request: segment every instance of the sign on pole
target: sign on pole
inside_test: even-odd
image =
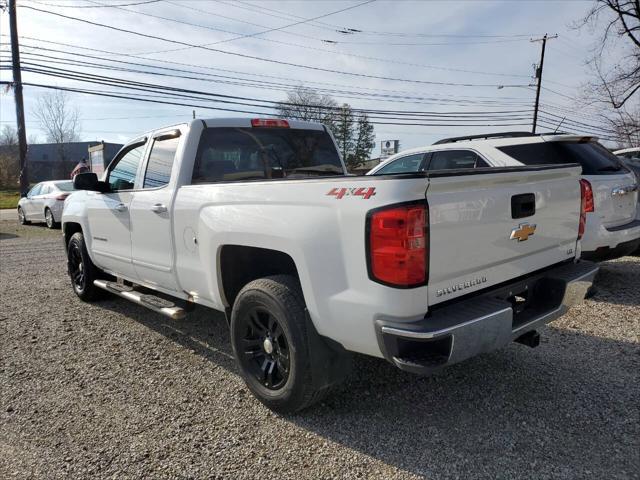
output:
[[[387,140],[381,142],[381,157],[380,155],[381,160],[387,158],[392,155],[399,152],[399,140]]]

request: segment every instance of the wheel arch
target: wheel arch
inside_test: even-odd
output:
[[[232,307],[237,295],[244,286],[254,280],[268,276],[284,274],[293,276],[296,280],[300,281],[297,267],[292,257],[288,254],[282,251],[258,247],[230,244],[221,246],[219,253],[219,263],[220,267],[218,271],[219,279],[218,283],[220,291],[220,296],[227,308]]]
[[[65,222],[62,228],[63,229],[64,241],[65,248],[67,248],[70,240],[73,235],[78,232],[83,233],[82,227],[79,223],[73,222]]]

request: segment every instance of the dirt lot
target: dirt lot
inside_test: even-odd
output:
[[[517,344],[450,368],[429,379],[403,373],[381,360],[357,357],[355,372],[342,390],[319,406],[294,417],[277,417],[252,398],[238,376],[231,356],[226,323],[221,315],[202,308],[183,321],[173,322],[118,298],[91,305],[83,304],[73,294],[65,273],[65,262],[59,234],[38,226],[20,227],[7,219],[0,222],[0,478],[421,478],[640,478],[640,256],[603,264],[598,295],[543,331],[543,344],[535,350]]]

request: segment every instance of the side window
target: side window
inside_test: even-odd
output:
[[[138,168],[143,156],[145,148],[145,143],[134,147],[130,149],[119,158],[109,172],[108,181],[111,190],[115,191],[122,190],[129,190],[134,188]]]
[[[154,188],[161,187],[168,184],[171,176],[172,168],[179,142],[179,137],[165,139],[156,139],[153,143],[146,169],[143,188]]]
[[[438,170],[457,169],[483,167],[489,166],[473,151],[465,150],[444,150],[442,151],[433,152],[429,166],[429,170]]]
[[[28,197],[32,197],[40,194],[41,188],[42,188],[42,184],[39,184],[35,186],[28,192]]]
[[[43,185],[40,191],[39,195],[46,195],[50,193],[51,193],[51,186],[49,185]]]
[[[403,173],[419,173],[424,154],[415,154],[402,157],[390,163],[376,172],[375,175],[381,175]]]

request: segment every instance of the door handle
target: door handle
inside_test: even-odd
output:
[[[167,212],[167,208],[165,205],[158,203],[156,204],[155,204],[151,207],[151,211],[155,212],[156,213],[165,213]]]
[[[123,212],[127,210],[127,206],[123,203],[120,203],[113,207],[113,209],[119,212]]]

